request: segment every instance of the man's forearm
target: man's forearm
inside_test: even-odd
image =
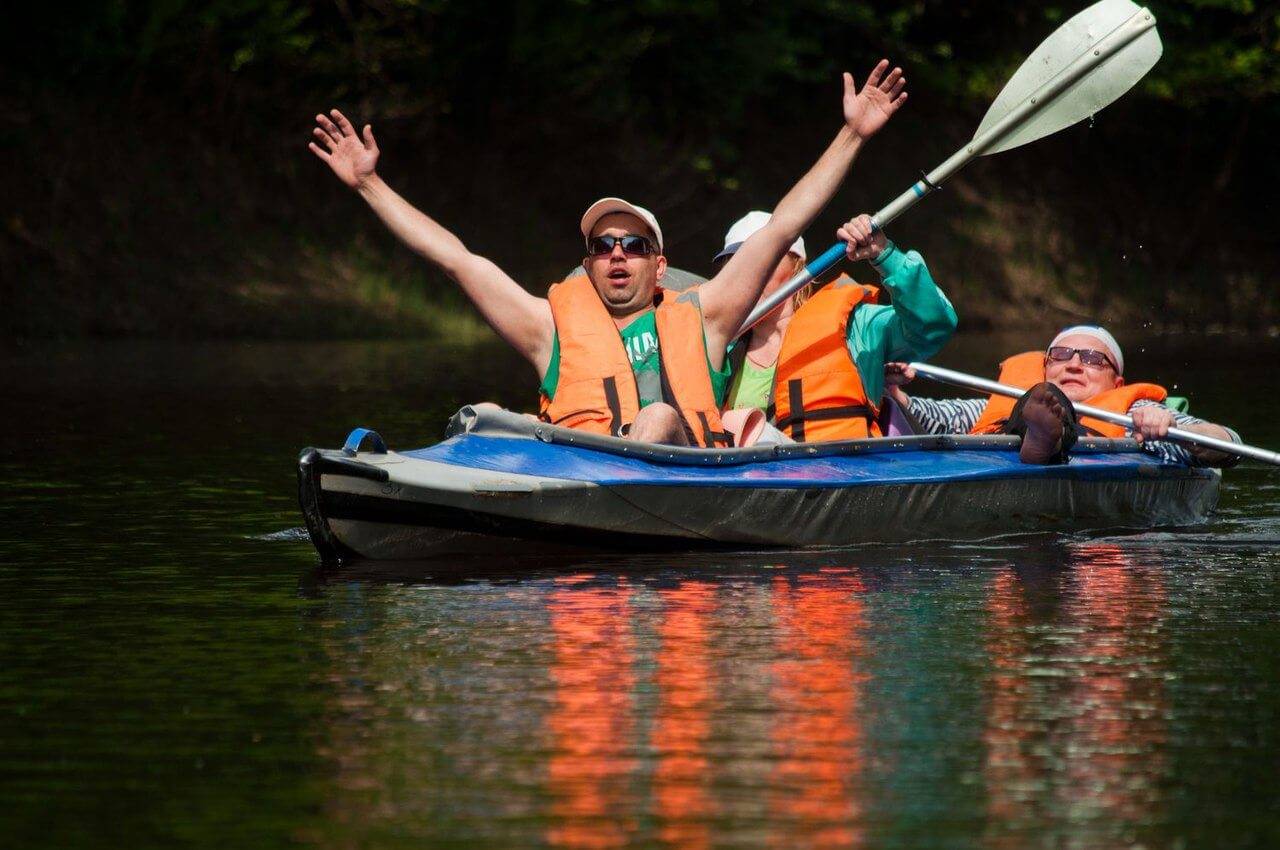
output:
[[[766,225],[745,241],[722,271],[702,288],[703,315],[708,324],[708,342],[717,346],[730,340],[755,304],[775,267],[791,245],[834,194],[855,158],[863,140],[844,126],[816,163],[781,201]]]
[[[374,175],[356,189],[392,233],[411,249],[444,271],[474,303],[489,324],[542,374],[548,363],[554,326],[548,302],[530,294],[493,262],[469,251],[457,236],[416,208]]]
[[[1189,443],[1186,448],[1199,464],[1207,466],[1233,466],[1239,463],[1240,457],[1209,447]],[[1224,427],[1208,422],[1204,422],[1196,424],[1182,426],[1187,430],[1224,441],[1240,443],[1239,437]]]
[[[782,199],[775,208],[770,224],[779,229],[781,241],[789,244],[798,238],[831,199],[845,178],[864,141],[846,126],[842,126],[835,138],[813,166]]]
[[[457,236],[409,203],[375,174],[359,186],[357,191],[392,233],[409,248],[456,278],[460,265],[471,253]]]

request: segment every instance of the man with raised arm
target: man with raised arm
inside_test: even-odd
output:
[[[666,271],[662,231],[647,209],[616,198],[605,198],[590,207],[579,224],[586,245],[585,274],[553,285],[547,298],[532,296],[493,262],[469,251],[458,237],[396,194],[376,173],[379,151],[370,125],[360,134],[338,110],[318,116],[311,149],[345,184],[358,192],[398,239],[455,280],[494,329],[533,365],[542,381],[541,418],[555,424],[645,441],[710,447],[732,444],[718,416],[729,377],[724,373],[726,349],[783,255],[833,196],[864,142],[880,130],[907,98],[903,73],[882,59],[859,92],[848,72],[844,74],[843,126],[814,166],[778,204],[768,225],[753,234],[713,278],[695,290],[679,294],[664,292],[659,285]]]

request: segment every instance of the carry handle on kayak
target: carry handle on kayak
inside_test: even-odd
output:
[[[369,428],[357,427],[350,432],[342,448],[342,452],[349,457],[353,457],[361,451],[367,451],[376,454],[387,454],[387,447],[382,437],[375,431]],[[366,443],[370,444],[370,448],[365,448]]]
[[[942,382],[981,392],[997,394],[1017,399],[1022,397],[1027,391],[1019,388],[933,365],[913,362],[908,365],[918,374]],[[1168,439],[1213,449],[1233,455],[1280,466],[1280,453],[1248,445],[1221,439],[1175,427],[1168,430]],[[1073,407],[1079,414],[1126,427],[1135,430],[1132,417],[1077,402],[1072,402]]]

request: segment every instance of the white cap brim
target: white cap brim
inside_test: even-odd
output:
[[[590,238],[592,230],[601,217],[614,213],[626,213],[637,217],[649,227],[657,243],[659,253],[663,252],[664,248],[662,231],[653,213],[645,208],[616,197],[607,197],[596,201],[588,208],[581,219],[580,228],[584,240]]]
[[[766,225],[771,220],[771,214],[761,210],[754,210],[749,212],[732,225],[726,234],[722,250],[712,258],[714,262],[736,253],[747,240]],[[791,254],[797,255],[801,260],[806,260],[806,252],[803,237],[799,237],[788,250]]]

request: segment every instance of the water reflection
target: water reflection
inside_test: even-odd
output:
[[[348,614],[380,620],[364,639],[334,643],[341,679],[354,685],[335,707],[334,761],[340,769],[341,821],[350,824],[420,813],[423,829],[460,811],[495,812],[481,833],[568,848],[606,848],[644,844],[698,849],[721,845],[835,847],[876,846],[919,816],[968,818],[987,847],[1017,847],[1052,840],[1069,845],[1132,843],[1168,821],[1161,792],[1168,721],[1165,572],[1157,559],[1101,543],[1058,548],[1041,561],[971,567],[905,567],[898,573],[850,568],[761,568],[748,576],[588,573],[430,588],[373,586]],[[986,694],[951,691],[955,670],[939,660],[938,642],[973,645]],[[381,636],[395,645],[369,646]]]
[[[984,739],[987,751],[983,774],[988,793],[988,846],[1023,847],[1035,836],[1044,837],[1045,826],[1071,840],[1129,843],[1162,819],[1160,785],[1166,770],[1161,758],[1168,712],[1164,683],[1168,663],[1164,634],[1166,592],[1160,564],[1147,557],[1140,564],[1115,546],[1092,544],[1073,547],[1064,571],[1024,578],[1013,566],[996,572],[989,582],[990,701]]]
[[[554,703],[544,722],[550,733],[552,750],[548,758],[547,781],[553,800],[546,840],[554,846],[574,848],[605,848],[625,845],[635,827],[634,814],[629,808],[628,782],[635,768],[634,747],[635,723],[633,697],[635,681],[630,608],[630,590],[624,581],[614,588],[575,587],[582,579],[557,579],[546,600],[554,642],[550,671],[555,690]]]
[[[715,584],[704,581],[691,581],[659,590],[663,614],[657,630],[659,642],[654,680],[658,693],[651,744],[657,760],[653,775],[653,807],[660,841],[671,846],[700,850],[711,845],[710,818],[714,811],[711,797],[709,748],[710,723],[715,707],[710,652],[715,607]]]
[[[1280,480],[1273,469],[1250,465],[1227,472],[1218,519],[1193,534],[1168,531],[1084,545],[1057,542],[763,555],[540,560],[517,548],[478,579],[476,562],[455,563],[451,583],[423,581],[431,567],[362,564],[339,576],[306,574],[316,557],[305,537],[277,533],[299,523],[291,462],[303,444],[336,445],[353,424],[371,424],[398,449],[433,442],[458,403],[480,397],[527,405],[517,354],[504,344],[478,348],[413,343],[275,344],[63,344],[7,352],[0,374],[12,420],[31,424],[0,458],[0,619],[0,797],[11,802],[0,822],[8,846],[525,847],[622,840],[631,846],[815,844],[831,836],[870,846],[1275,847],[1280,701]],[[1254,443],[1280,446],[1278,405],[1238,363],[1273,362],[1278,341],[1217,338],[1133,351],[1135,373],[1193,389],[1193,411],[1235,425]],[[977,338],[948,347],[942,365],[966,366],[1020,345]]]
[[[792,847],[800,835],[812,847],[848,847],[861,845],[860,816],[862,807],[856,780],[861,764],[860,690],[863,678],[856,670],[864,654],[861,637],[865,629],[861,583],[846,571],[831,571],[790,581],[779,577],[772,586],[778,660],[774,665],[772,700],[777,712],[773,739],[777,755],[770,806],[774,828],[771,846]]]

